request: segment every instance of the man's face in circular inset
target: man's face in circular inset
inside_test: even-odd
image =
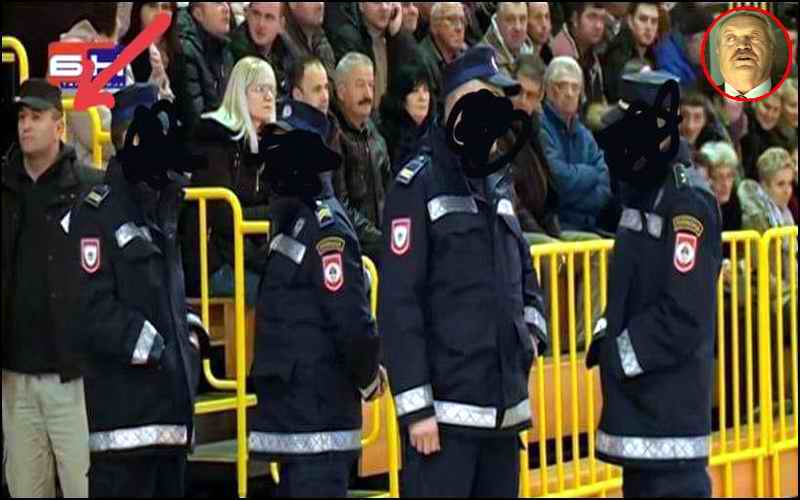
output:
[[[733,86],[740,92],[745,93],[768,79],[770,74],[772,64],[773,50],[769,35],[769,26],[759,17],[751,15],[739,15],[721,25],[718,38],[717,53],[720,68],[724,81]]]

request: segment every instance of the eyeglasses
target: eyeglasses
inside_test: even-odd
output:
[[[264,96],[269,95],[274,97],[276,94],[276,90],[272,85],[266,84],[262,84],[260,85],[253,85],[249,87],[249,91]]]
[[[450,16],[442,18],[442,22],[449,26],[447,27],[453,28],[462,27],[462,28],[466,27],[467,23],[466,19],[464,17],[456,16]]]

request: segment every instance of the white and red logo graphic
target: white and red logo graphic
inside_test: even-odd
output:
[[[393,253],[399,256],[405,255],[411,249],[411,232],[412,224],[411,219],[407,218],[394,220],[392,223],[391,248]]]
[[[342,254],[340,253],[334,253],[322,257],[322,264],[325,286],[331,292],[337,292],[344,286],[344,278]]]
[[[89,274],[94,274],[100,269],[101,257],[101,244],[99,239],[91,238],[89,239],[81,239],[81,264],[84,271]]]
[[[677,233],[674,261],[675,267],[680,272],[685,274],[693,270],[697,259],[698,245],[698,238],[694,235],[683,233]]]

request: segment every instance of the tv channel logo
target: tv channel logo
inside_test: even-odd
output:
[[[115,46],[106,43],[57,42],[49,44],[48,70],[48,80],[52,85],[57,86],[64,90],[73,90],[77,88],[84,71],[83,62],[85,57],[94,63],[94,72],[92,79],[96,78],[118,58],[124,47],[119,45]],[[104,88],[106,90],[116,90],[124,88],[126,83],[124,68],[114,75]]]

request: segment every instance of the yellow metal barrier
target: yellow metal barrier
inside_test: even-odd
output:
[[[99,169],[103,169],[103,145],[111,143],[111,136],[109,132],[103,130],[100,115],[96,107],[91,107],[86,110],[90,119],[92,128],[92,160],[95,167]],[[75,110],[74,103],[74,98],[62,99],[62,103],[65,112],[72,112]]]
[[[6,58],[4,53],[3,63],[9,63],[17,62],[19,66],[19,82],[20,86],[24,82],[29,79],[29,61],[26,49],[18,39],[8,36],[2,36],[2,49],[12,51],[14,55],[14,59],[9,61]]]

